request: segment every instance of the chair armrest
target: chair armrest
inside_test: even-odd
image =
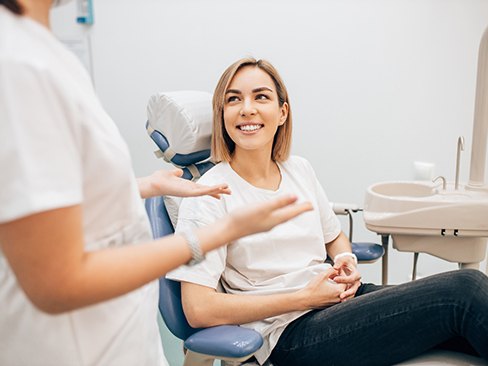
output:
[[[250,329],[233,325],[223,325],[204,329],[195,333],[186,339],[184,346],[191,351],[197,353],[214,356],[217,358],[239,358],[252,355],[263,345],[263,339],[259,333]]]
[[[348,215],[348,212],[355,212],[363,210],[356,204],[348,203],[331,203],[331,206],[333,210],[336,215]]]

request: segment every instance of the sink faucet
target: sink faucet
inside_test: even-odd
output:
[[[442,189],[445,190],[446,190],[446,181],[445,177],[442,176],[438,176],[431,181],[434,183],[439,180],[443,181],[442,182]]]
[[[464,151],[464,137],[462,136],[461,135],[458,139],[457,146],[457,152],[456,165],[455,184],[455,190],[458,190],[459,186],[459,177],[460,159],[461,151]]]
[[[488,190],[488,186],[486,186],[484,181],[485,177],[485,169],[487,153],[488,129],[488,27],[484,32],[481,39],[478,56],[478,65],[476,91],[475,106],[473,128],[473,134],[471,155],[470,176],[468,184],[465,188],[475,190]]]

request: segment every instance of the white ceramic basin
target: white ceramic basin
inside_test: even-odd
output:
[[[431,183],[419,182],[392,181],[377,183],[369,187],[366,193],[364,208],[364,217],[367,227],[376,232],[420,234],[425,235],[439,235],[443,229],[445,235],[453,235],[457,229],[456,236],[467,236],[488,237],[488,194],[480,191],[469,191],[462,189],[454,191],[449,183],[444,191]]]
[[[367,189],[364,207],[364,218],[366,226],[369,230],[383,234],[392,234],[394,247],[399,250],[415,252],[426,252],[450,261],[464,263],[474,263],[483,260],[486,252],[486,239],[488,235],[488,193],[479,191],[470,191],[463,188],[454,191],[453,184],[448,184],[445,190],[440,187],[427,182],[401,181],[375,183]]]
[[[423,197],[432,195],[436,193],[435,189],[433,185],[421,182],[406,182],[398,181],[396,182],[386,182],[378,183],[370,187],[373,194],[377,194],[382,196],[391,197]]]

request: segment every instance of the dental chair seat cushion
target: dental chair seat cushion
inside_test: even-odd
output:
[[[356,255],[359,262],[364,262],[375,261],[380,258],[384,255],[384,249],[382,246],[375,243],[359,242],[352,242],[352,252]]]
[[[250,355],[257,351],[263,344],[263,340],[260,334],[253,330],[244,327],[224,325],[204,329],[188,337],[184,343],[185,347],[193,352],[220,357],[239,358]]]
[[[178,154],[188,154],[209,149],[211,141],[212,125],[212,94],[201,91],[177,91],[173,92],[161,92],[151,96],[147,108],[148,124],[153,129],[160,132],[166,139],[171,149]]]

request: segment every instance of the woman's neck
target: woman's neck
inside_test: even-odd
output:
[[[236,150],[233,155],[230,164],[234,171],[245,180],[256,187],[272,190],[276,190],[279,188],[281,181],[281,174],[276,162],[272,160],[270,152],[252,151],[244,151]]]
[[[19,2],[22,6],[24,10],[24,15],[40,23],[46,27],[50,28],[49,16],[52,0],[20,0]]]

